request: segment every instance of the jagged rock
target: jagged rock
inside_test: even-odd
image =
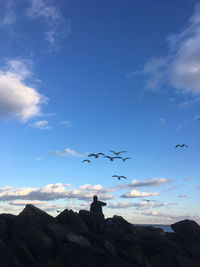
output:
[[[0,236],[3,240],[8,238],[8,237],[12,236],[13,232],[14,226],[17,216],[9,214],[0,214]]]
[[[0,238],[0,266],[3,267],[19,266],[23,266],[24,265],[20,265],[20,262],[12,251],[10,247],[2,240]]]
[[[160,254],[152,256],[149,260],[152,266],[153,267],[177,267],[177,266],[173,259],[169,258],[166,254],[162,253],[164,254]],[[183,267],[185,266],[180,266]]]
[[[102,232],[104,229],[104,225],[105,221],[103,217],[102,216],[98,216],[98,214],[92,213],[86,210],[80,210],[79,213],[80,216],[87,226],[87,227],[89,230],[90,231],[98,233],[102,233]]]
[[[78,213],[66,210],[61,214],[55,218],[32,205],[27,205],[23,211],[17,216],[6,214],[0,214],[0,267],[42,267],[46,266],[51,267],[135,267],[200,267],[200,261],[199,225],[192,221],[186,220],[177,223],[171,226],[175,233],[165,233],[160,229],[156,229],[152,227],[146,227],[134,226],[119,216],[114,216],[108,220],[104,220],[102,216],[98,217],[88,211],[82,210]]]
[[[185,257],[181,256],[183,255],[178,255],[176,258],[176,262],[178,267],[199,267],[200,265],[200,261],[195,260],[193,259],[189,259]]]
[[[116,253],[115,247],[107,240],[105,240],[104,243],[104,245],[107,251],[114,256],[118,255]]]
[[[9,245],[12,250],[18,257],[20,261],[21,262],[25,265],[31,267],[36,265],[36,262],[31,253],[21,239],[15,234],[14,234],[9,242]]]
[[[64,225],[56,223],[49,223],[47,226],[48,231],[50,235],[56,242],[61,242],[65,241],[67,233],[71,232],[71,229],[70,229]]]
[[[79,214],[77,212],[73,212],[72,210],[65,209],[64,211],[59,214],[56,218],[57,222],[70,226],[71,226],[71,230],[72,229],[75,231],[80,233],[81,234],[86,234],[88,231],[88,229],[86,225]]]
[[[37,221],[41,223],[46,223],[53,222],[55,221],[54,217],[48,214],[42,210],[38,208],[31,204],[27,204],[23,211],[18,215],[18,221],[19,219],[19,218],[23,220],[28,220],[28,221],[32,220]]]
[[[89,241],[84,237],[80,235],[78,235],[74,233],[69,233],[66,235],[66,239],[71,242],[73,242],[81,246],[91,247],[91,245]]]
[[[133,264],[138,264],[139,266],[148,267],[152,267],[152,266],[145,256],[144,253],[144,252],[140,246],[131,246],[122,251],[123,258],[124,257],[125,257],[127,261]]]
[[[195,221],[189,220],[184,220],[179,222],[178,222],[174,224],[170,225],[174,232],[183,239],[184,239],[200,242],[200,227]]]

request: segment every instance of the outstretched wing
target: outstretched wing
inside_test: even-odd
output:
[[[128,179],[124,176],[121,176],[121,178]]]
[[[113,157],[107,156],[103,156],[106,158],[112,159],[111,158]]]
[[[128,151],[119,151],[121,152],[117,152],[120,153],[126,153]]]
[[[96,156],[96,155],[92,153],[93,154],[89,154],[88,157],[94,156],[95,158]]]
[[[103,155],[105,154],[100,152],[96,155]]]
[[[115,154],[116,154],[116,152],[112,150],[107,150],[109,151]]]
[[[176,148],[180,146],[180,145],[179,144],[174,147]]]
[[[118,175],[114,175],[111,177],[120,177]]]

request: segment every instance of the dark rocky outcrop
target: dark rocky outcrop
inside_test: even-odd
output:
[[[83,209],[78,213],[67,209],[62,212],[55,218],[43,211],[31,205],[27,205],[23,211],[17,216],[9,214],[0,214],[0,267],[102,267],[188,267],[200,267],[200,227],[195,221],[186,220],[170,225],[175,233],[166,233],[161,229],[150,227],[134,226],[120,216],[116,216],[105,220]]]

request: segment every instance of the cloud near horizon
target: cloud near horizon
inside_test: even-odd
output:
[[[169,36],[167,40],[170,46],[169,54],[165,57],[159,58],[153,58],[148,61],[144,66],[142,70],[132,72],[128,74],[128,78],[129,77],[137,75],[141,75],[146,77],[145,88],[150,89],[154,91],[159,90],[165,86],[171,86],[178,92],[182,94],[189,94],[194,97],[200,96],[200,45],[199,47],[200,39],[200,3],[198,3],[193,14],[190,18],[188,24],[185,29],[175,34]]]
[[[108,206],[108,208],[115,209],[120,209],[135,208],[139,210],[149,209],[150,208],[167,207],[171,205],[176,205],[176,203],[164,202],[165,203],[151,202],[142,201],[138,202],[126,202],[110,203]]]
[[[10,60],[6,62],[6,67],[2,70],[0,70],[0,116],[6,118],[16,118],[22,122],[26,122],[32,118],[36,117],[41,115],[41,105],[48,102],[48,98],[44,96],[37,92],[36,88],[31,87],[26,84],[25,79],[30,78],[31,74],[30,65],[33,64],[29,61],[21,60]]]
[[[154,193],[146,192],[140,192],[136,190],[131,190],[131,191],[124,194],[119,197],[124,198],[140,198],[147,197],[156,196],[160,193],[158,192],[152,192]]]
[[[133,180],[128,184],[119,185],[120,188],[130,188],[145,187],[156,186],[160,186],[162,185],[170,182],[170,180],[165,178],[148,178],[143,181],[140,181],[136,179]]]
[[[163,219],[170,222],[176,220],[174,221],[178,221],[185,220],[186,219],[199,221],[200,220],[200,216],[196,215],[187,214],[183,215],[175,215],[172,213],[165,213],[157,211],[145,211],[141,214],[148,217],[157,217],[161,219]],[[166,223],[167,225],[167,222]]]
[[[103,200],[115,199],[113,195],[107,194],[115,190],[111,188],[105,188],[99,184],[93,186],[89,184],[85,184],[78,187],[74,189],[67,189],[65,188],[71,186],[71,184],[67,184],[63,185],[62,183],[57,183],[55,184],[49,184],[43,187],[39,188],[32,188],[28,187],[22,188],[18,188],[8,187],[0,188],[0,201],[14,201],[18,200],[41,201],[47,201],[61,199],[67,199],[88,200],[92,200],[93,196],[97,195]]]

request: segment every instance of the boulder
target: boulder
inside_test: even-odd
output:
[[[77,232],[81,234],[87,234],[88,230],[88,229],[85,223],[81,217],[78,213],[71,210],[65,209],[64,211],[59,214],[56,218],[56,220],[58,223],[63,224],[69,227],[72,231]]]
[[[90,247],[91,247],[91,245],[89,241],[84,237],[75,233],[67,233],[66,235],[66,239],[71,242],[75,243],[81,246]]]
[[[27,204],[25,208],[23,210],[18,216],[18,222],[20,218],[22,222],[23,221],[38,221],[39,223],[43,223],[45,224],[50,222],[54,222],[55,221],[54,217],[48,214],[42,210],[38,208],[31,204]]]
[[[177,264],[176,264],[174,259],[168,257],[166,254],[162,253],[162,254],[155,255],[151,257],[150,257],[149,261],[150,261],[152,267],[177,267]],[[180,266],[183,267],[185,266]]]
[[[80,210],[79,213],[80,216],[86,225],[89,231],[98,233],[102,233],[104,229],[104,225],[105,221],[103,217],[102,216],[95,213],[92,213],[86,210]]]
[[[15,234],[14,234],[9,242],[9,247],[11,248],[15,255],[17,255],[21,263],[22,262],[25,266],[29,266],[29,267],[37,265],[36,264],[36,262],[33,256],[30,251],[19,237]]]
[[[183,239],[187,239],[189,241],[200,242],[200,227],[195,221],[189,220],[184,220],[179,222],[178,222],[174,224],[170,225],[173,230],[177,235]]]
[[[137,265],[145,267],[152,267],[150,263],[145,256],[144,252],[142,248],[143,247],[137,246],[130,246],[132,247],[128,247],[122,251],[123,258],[124,258],[129,262],[135,265]]]
[[[176,262],[178,267],[199,267],[200,265],[200,261],[198,261],[194,259],[189,259],[181,255],[178,255],[176,258]]]
[[[8,267],[23,266],[18,259],[14,254],[10,247],[2,240],[0,238],[0,266],[3,267]]]

